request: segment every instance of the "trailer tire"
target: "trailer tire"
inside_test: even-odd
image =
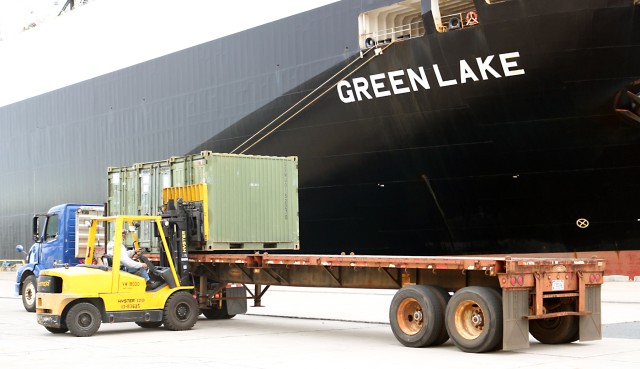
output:
[[[399,342],[408,347],[424,347],[436,345],[443,343],[443,338],[446,334],[444,323],[445,298],[438,289],[432,286],[420,285],[412,285],[400,289],[393,297],[390,308],[389,317],[392,332]]]
[[[529,331],[533,337],[541,343],[546,344],[561,344],[574,342],[579,339],[579,318],[576,316],[564,316],[548,319],[537,319],[529,321]],[[556,312],[569,311],[573,310],[571,305],[563,305],[551,312]]]
[[[46,330],[52,333],[57,334],[65,333],[70,330],[65,326],[57,328],[51,327],[45,327]]]
[[[234,315],[236,314],[231,315],[226,312],[226,306],[223,306],[223,309],[217,309],[213,308],[209,309],[201,309],[201,312],[207,319],[212,320],[223,320],[230,319],[236,316]]]
[[[99,328],[101,324],[101,314],[99,309],[91,303],[83,302],[75,305],[68,311],[65,322],[70,332],[78,337],[87,337],[93,335]]]
[[[31,312],[35,312],[36,308],[37,279],[34,275],[30,275],[22,282],[22,288],[21,292],[23,305],[26,311]]]
[[[463,288],[456,292],[448,303],[446,311],[446,327],[450,337],[458,348],[465,352],[479,353],[498,350],[502,342],[503,328],[503,319],[502,304],[499,294],[489,288],[472,286]]]
[[[178,291],[169,297],[165,305],[163,317],[163,323],[166,328],[173,331],[178,331],[191,329],[195,324],[198,318],[200,311],[198,304],[194,297],[186,291]]]
[[[446,329],[445,316],[446,308],[451,297],[447,291],[443,288],[438,286],[433,286],[434,290],[437,294],[440,299],[441,304],[442,308],[442,317],[443,325],[441,335],[431,346],[438,346],[448,341],[449,337],[448,333]]]
[[[157,328],[161,326],[162,326],[163,322],[162,321],[158,321],[156,322],[135,322],[137,325],[143,328]]]

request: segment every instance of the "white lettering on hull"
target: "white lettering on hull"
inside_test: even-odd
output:
[[[415,70],[411,68],[375,74],[368,77],[356,77],[350,81],[342,80],[337,85],[337,89],[340,100],[344,103],[351,103],[357,101],[368,100],[431,89],[428,76],[424,68],[420,66]],[[433,64],[433,77],[437,82],[437,86],[442,88],[461,84],[470,83],[505,77],[512,77],[526,74],[524,69],[518,69],[519,52],[511,52],[498,55],[502,74],[491,65],[496,55],[490,55],[485,58],[478,57],[470,65],[465,59],[459,60],[459,68],[458,79],[451,75],[452,68],[445,68],[443,72],[437,64]]]

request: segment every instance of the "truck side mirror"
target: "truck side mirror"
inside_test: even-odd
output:
[[[39,234],[40,227],[39,216],[34,216],[33,218],[32,227],[33,240],[37,243],[41,242],[41,238]]]
[[[16,252],[19,253],[23,253],[24,251],[24,249],[22,245],[17,245],[16,248]]]

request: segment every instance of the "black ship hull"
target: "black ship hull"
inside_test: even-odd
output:
[[[539,253],[639,250],[640,232],[640,121],[636,119],[640,107],[634,99],[640,92],[640,7],[635,1],[517,0],[493,3],[477,0],[471,3],[480,23],[443,32],[443,25],[435,20],[429,1],[422,1],[423,36],[397,40],[365,40],[375,47],[360,50],[355,42],[335,42],[338,37],[356,38],[355,23],[353,34],[335,35],[325,27],[323,37],[284,36],[286,28],[309,19],[332,19],[341,24],[368,10],[345,1],[233,36],[235,41],[246,41],[260,33],[274,42],[249,56],[262,60],[235,61],[233,84],[220,81],[225,54],[218,53],[232,44],[223,39],[90,81],[3,108],[0,115],[5,124],[18,125],[33,119],[32,107],[40,114],[56,111],[52,118],[36,115],[35,127],[40,152],[23,154],[24,164],[4,181],[13,194],[2,212],[4,219],[29,223],[25,216],[32,207],[41,210],[60,202],[102,200],[104,176],[92,176],[96,166],[100,175],[108,165],[124,165],[207,150],[272,155],[295,155],[300,157],[300,231],[302,252],[412,255]],[[72,158],[64,134],[51,127],[66,128],[62,118],[85,124],[81,137],[95,137],[100,158]],[[55,103],[90,91],[92,104],[60,108]],[[55,142],[65,142],[60,152],[62,162],[46,155],[47,133],[53,133]],[[306,61],[287,66],[278,55],[286,45],[293,61],[297,52],[316,62],[311,68]],[[39,190],[26,206],[15,201],[35,181]],[[269,72],[250,71],[253,66],[270,64]],[[162,73],[178,70],[186,82]],[[110,96],[99,91],[100,86],[116,91]],[[161,91],[138,87],[151,82]],[[317,51],[331,49],[328,59]],[[116,84],[129,77],[134,83]],[[15,168],[5,157],[5,168]]]
[[[491,6],[480,7],[481,26],[459,32],[435,33],[391,46],[352,76],[369,76],[401,69],[424,67],[431,86],[428,90],[343,103],[337,91],[330,92],[245,153],[300,156],[301,189],[300,193],[302,242],[304,251],[416,255],[559,252],[638,249],[640,197],[634,193],[640,181],[640,125],[622,118],[613,108],[616,93],[631,87],[640,74],[639,11],[630,7],[559,9],[553,2],[535,1],[504,4],[508,11],[492,13]],[[271,115],[284,111],[336,71],[332,70],[245,119],[196,149],[232,150],[271,120]],[[518,52],[517,69],[525,73],[506,78],[497,61],[499,54]],[[485,60],[493,54],[492,66],[502,77],[482,79],[475,58]],[[479,79],[463,82],[457,66],[465,59]],[[457,85],[441,86],[432,66],[438,65],[443,81],[458,80]],[[565,2],[577,6],[582,2]]]

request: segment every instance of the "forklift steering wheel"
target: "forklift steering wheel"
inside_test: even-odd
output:
[[[138,254],[138,258],[144,263],[146,264],[148,268],[148,272],[154,275],[158,275],[157,274],[156,266],[144,255],[144,251],[141,249],[140,248],[140,253]]]

